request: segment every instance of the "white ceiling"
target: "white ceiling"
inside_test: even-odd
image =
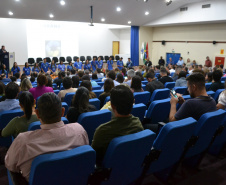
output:
[[[146,3],[143,2],[143,0],[65,0],[66,4],[65,6],[61,6],[59,2],[61,0],[20,0],[18,3],[14,0],[1,0],[0,5],[0,17],[7,18],[33,19],[46,20],[70,21],[83,22],[90,22],[90,6],[93,5],[94,19],[94,23],[101,23],[101,18],[105,18],[105,23],[110,24],[128,25],[127,21],[132,21],[132,25],[142,26],[148,23],[162,17],[167,14],[171,13],[179,8],[191,3],[204,2],[208,0],[173,0],[172,4],[166,7],[165,0],[150,0]],[[122,8],[121,12],[116,12],[116,8],[118,6]],[[54,14],[54,18],[50,20],[49,15],[50,13]],[[11,11],[15,14],[12,16],[8,15],[8,11]],[[150,13],[148,16],[144,15],[145,11],[149,11]]]

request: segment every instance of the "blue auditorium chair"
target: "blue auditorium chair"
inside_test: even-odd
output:
[[[134,92],[135,105],[136,104],[142,103],[146,105],[149,103],[150,97],[150,92],[146,91],[142,92]]]
[[[99,85],[98,86],[94,86],[93,85],[92,90],[100,90],[101,88],[101,86]]]
[[[104,84],[104,82],[97,82],[98,85],[102,87]]]
[[[175,82],[166,82],[165,84],[165,88],[172,89],[175,87]]]
[[[207,95],[212,96],[210,97],[214,98],[215,92],[213,91],[207,91]]]
[[[143,84],[141,85],[143,90],[146,91],[146,85]]]
[[[92,98],[94,99],[89,99],[89,104],[90,104],[96,107],[97,110],[101,109],[100,108],[100,100],[97,98]]]
[[[101,94],[105,91],[103,90],[93,90],[93,91],[96,95],[98,99],[100,95]]]
[[[162,122],[166,120],[169,116],[170,110],[170,98],[167,99],[161,100],[159,100],[153,101],[150,105],[147,111],[146,112],[145,117],[149,119],[150,119],[152,124],[158,124],[158,122]]]
[[[174,90],[177,92],[175,93],[183,94],[181,95],[185,94],[185,93],[187,89],[187,87],[174,87]]]
[[[142,84],[147,85],[148,81],[146,80],[145,80],[141,82]]]
[[[58,95],[60,91],[61,90],[53,90],[56,95]]]
[[[139,121],[143,121],[145,114],[146,108],[147,108],[145,104],[141,103],[139,104],[137,104],[133,105],[133,108],[131,114],[134,116],[139,118],[141,120]]]
[[[57,89],[57,84],[55,83],[52,84],[53,89]]]
[[[110,96],[108,96],[105,98],[104,105],[109,101],[110,101]]]
[[[142,164],[146,155],[148,154],[152,146],[154,140],[156,136],[151,130],[145,130],[140,132],[128,135],[115,138],[111,141],[106,152],[102,165],[103,169],[109,170],[109,178],[105,179],[106,180],[100,184],[104,185],[126,185],[131,183],[137,179],[141,175],[142,171]]]
[[[69,108],[71,105],[71,104],[73,97],[75,94],[75,92],[71,93],[67,93],[64,98],[64,102],[66,102]]]
[[[152,102],[156,100],[160,100],[169,98],[170,94],[170,90],[167,88],[163,88],[165,89],[156,89],[152,94],[150,100],[150,102]]]
[[[215,99],[216,103],[218,103],[218,99],[221,92],[225,90],[226,89],[218,89],[215,93],[213,98]]]
[[[29,177],[29,184],[34,185],[46,184],[51,185],[74,185],[76,181],[76,185],[86,185],[90,174],[94,171],[96,158],[96,154],[94,150],[89,145],[85,145],[70,150],[54,153],[45,154],[37,156],[32,162],[31,169]],[[8,175],[9,180],[9,184],[12,185],[12,181],[10,175]]]
[[[226,116],[226,112],[223,110],[217,110],[217,111],[206,113],[199,119],[194,132],[193,134],[196,138],[197,136],[197,141],[188,151],[185,156],[185,164],[189,165],[194,167],[200,165],[201,161],[205,154],[208,150],[215,138],[218,133],[217,132],[218,128],[222,125],[224,120]]]
[[[221,77],[221,81],[224,81],[225,83],[226,77]]]
[[[208,91],[212,83],[205,83],[206,91]]]
[[[62,107],[66,108],[65,109],[64,117],[67,113],[69,108],[66,102],[62,102]]]

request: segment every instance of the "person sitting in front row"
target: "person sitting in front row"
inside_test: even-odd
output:
[[[73,149],[80,146],[89,144],[88,137],[87,133],[81,125],[77,123],[69,124],[64,124],[61,118],[64,114],[65,109],[62,107],[61,102],[59,97],[53,93],[44,93],[40,98],[38,102],[38,109],[36,109],[36,113],[41,122],[41,129],[36,130],[28,132],[20,133],[17,137],[13,142],[8,151],[5,158],[5,166],[14,177],[14,174],[22,176],[28,181],[30,173],[32,161],[38,156],[43,154],[69,150]]]
[[[126,135],[139,132],[143,130],[143,127],[139,119],[140,118],[135,117],[131,115],[132,107],[133,109],[134,98],[133,94],[129,88],[123,85],[118,85],[112,89],[110,98],[111,100],[111,104],[112,110],[114,114],[114,117],[112,117],[111,121],[101,125],[96,129],[92,143],[92,146],[96,152],[97,156],[97,164],[100,165],[103,159],[109,144],[112,140],[113,139],[117,137]]]

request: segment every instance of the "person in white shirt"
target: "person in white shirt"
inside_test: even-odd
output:
[[[183,66],[184,62],[182,57],[180,57],[178,62],[177,63],[178,66]]]
[[[225,110],[226,108],[226,90],[222,92],[221,93],[218,100],[217,109],[221,109]]]

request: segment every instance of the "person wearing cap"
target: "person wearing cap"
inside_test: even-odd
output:
[[[121,57],[117,62],[117,68],[118,66],[119,70],[122,70],[123,66],[124,67],[122,59],[124,58]]]
[[[44,58],[43,63],[41,65],[41,71],[45,73],[49,70],[49,65],[46,61],[46,58]]]
[[[135,71],[132,69],[131,69],[127,71],[127,77],[129,78],[125,79],[124,83],[128,84],[130,88],[131,86],[131,81],[132,79],[135,75]]]
[[[127,69],[128,68],[133,67],[133,64],[130,58],[128,58],[128,60],[126,64]]]

